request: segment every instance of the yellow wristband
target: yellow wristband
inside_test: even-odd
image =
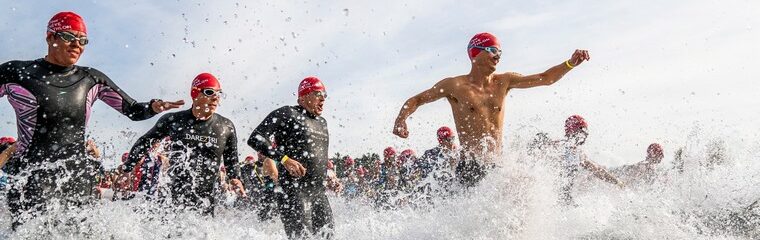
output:
[[[565,63],[568,68],[572,69],[575,67],[573,66],[569,63],[569,60],[566,60]]]
[[[286,154],[285,156],[283,156],[280,163],[284,165],[286,162],[286,161],[290,159]]]

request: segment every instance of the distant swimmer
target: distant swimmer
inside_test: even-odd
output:
[[[468,74],[443,79],[430,88],[412,97],[405,102],[399,113],[392,132],[402,138],[407,138],[409,134],[406,119],[422,105],[444,98],[448,101],[451,107],[457,130],[464,153],[457,169],[457,173],[461,182],[467,185],[474,185],[484,177],[489,167],[493,165],[497,157],[501,154],[504,117],[504,107],[505,99],[511,89],[522,89],[550,85],[556,82],[572,69],[590,59],[588,51],[584,50],[576,50],[569,59],[541,73],[525,76],[512,72],[500,74],[495,73],[497,64],[499,63],[502,52],[498,39],[490,33],[479,33],[470,40],[467,49],[471,63],[471,69]]]
[[[647,148],[647,154],[644,161],[639,162],[635,164],[622,166],[612,171],[619,173],[619,175],[626,176],[626,183],[651,183],[655,181],[659,173],[658,171],[658,167],[664,158],[663,149],[661,145],[657,143],[652,143]]]
[[[571,193],[573,189],[575,180],[579,175],[581,169],[584,169],[592,173],[595,177],[618,186],[623,187],[624,183],[611,174],[603,167],[591,161],[584,152],[581,147],[585,142],[588,135],[587,129],[588,125],[584,118],[578,115],[572,115],[565,122],[565,141],[561,143],[564,148],[564,153],[560,161],[561,172],[560,189],[560,199],[563,204],[571,205],[574,203]]]
[[[420,162],[422,173],[421,177],[425,178],[432,172],[438,174],[451,172],[458,161],[459,149],[456,143],[456,136],[452,129],[446,126],[441,126],[436,133],[439,145],[431,149],[425,151],[419,162]]]

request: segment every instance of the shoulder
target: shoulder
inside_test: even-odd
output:
[[[462,81],[466,81],[468,77],[468,75],[459,75],[461,76],[448,77],[443,79],[436,83],[434,87],[451,87],[459,85]]]
[[[516,79],[523,77],[523,75],[519,73],[513,72],[507,72],[499,74],[494,74],[495,77],[497,81],[502,82],[510,82]]]
[[[184,111],[179,111],[166,113],[159,118],[158,123],[159,124],[171,122],[181,119],[184,113],[185,115],[185,112],[190,110],[182,110]]]
[[[214,113],[215,117],[217,120],[218,121],[226,126],[230,127],[234,129],[234,123],[229,119],[217,113]]]
[[[97,80],[104,80],[102,81],[109,80],[109,78],[104,73],[97,69],[91,67],[83,66],[77,66],[79,69],[87,73],[91,76],[95,78]]]
[[[294,114],[294,113],[298,111],[292,106],[283,106],[281,107],[276,109],[270,113],[270,116],[289,116]]]
[[[29,61],[13,60],[0,64],[0,71],[8,71],[19,70],[28,66],[32,65],[35,61]]]

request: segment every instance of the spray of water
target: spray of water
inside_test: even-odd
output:
[[[755,201],[760,188],[752,182],[760,173],[760,166],[752,161],[753,155],[731,155],[722,141],[691,136],[681,153],[682,164],[670,161],[660,166],[657,179],[650,183],[630,184],[624,189],[590,178],[580,178],[573,193],[577,205],[567,206],[558,203],[557,183],[558,179],[557,169],[546,162],[554,159],[553,153],[535,154],[526,150],[530,137],[516,136],[505,150],[509,153],[502,161],[500,167],[493,169],[480,185],[467,189],[456,186],[455,194],[408,201],[392,209],[380,209],[370,200],[359,197],[351,199],[330,195],[336,226],[335,239],[738,239],[755,239],[760,237],[760,206]],[[230,206],[230,198],[217,209],[215,216],[203,216],[191,211],[170,210],[165,204],[146,200],[140,195],[128,201],[101,201],[94,205],[75,209],[59,204],[51,204],[47,214],[24,225],[16,232],[9,232],[10,219],[5,204],[0,210],[1,238],[22,239],[32,238],[65,239],[285,239],[281,224],[278,219],[261,222],[255,212]],[[432,186],[438,188],[452,186]]]

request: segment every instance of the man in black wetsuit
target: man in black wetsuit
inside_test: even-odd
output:
[[[8,203],[13,221],[12,228],[16,229],[21,223],[43,211],[48,201],[52,199],[59,199],[68,205],[78,205],[88,202],[92,197],[93,189],[96,173],[95,162],[85,158],[85,127],[95,100],[99,99],[134,121],[144,120],[150,118],[163,111],[181,106],[183,102],[164,102],[160,100],[140,103],[131,98],[103,73],[93,68],[79,66],[75,65],[83,52],[88,41],[85,24],[80,16],[71,12],[62,12],[53,16],[48,24],[46,40],[48,47],[48,54],[43,58],[30,61],[11,61],[0,65],[0,97],[7,96],[16,114],[19,141],[12,158],[4,168],[7,173],[14,176],[8,196]]]
[[[168,137],[171,142],[168,175],[170,179],[169,190],[172,203],[176,206],[200,211],[204,214],[212,214],[215,206],[215,198],[221,165],[227,166],[227,176],[233,185],[239,189],[243,189],[236,166],[238,161],[237,140],[234,124],[228,119],[215,113],[222,93],[218,80],[212,75],[208,73],[201,73],[193,80],[191,94],[193,101],[191,109],[168,114],[161,117],[153,128],[137,140],[131,150],[128,158],[121,171],[126,172],[131,171],[137,162],[148,154],[152,140]]]
[[[276,206],[275,181],[269,176],[273,174],[268,172],[266,168],[270,159],[266,158],[263,154],[259,153],[257,159],[252,156],[246,157],[245,164],[240,167],[240,172],[243,183],[247,188],[250,201],[252,208],[258,212],[259,220],[262,221],[266,221],[271,220],[275,212]]]
[[[458,152],[456,142],[455,144],[456,139],[455,135],[451,128],[444,126],[437,129],[437,137],[439,145],[431,149],[425,151],[420,161],[422,172],[423,178],[434,171],[439,172],[444,171],[449,172],[448,170],[454,170],[454,167],[458,158]]]
[[[326,95],[324,85],[317,77],[309,77],[300,82],[298,93],[298,106],[284,106],[270,113],[251,134],[248,144],[257,151],[280,163],[280,169],[279,183],[283,190],[283,194],[278,195],[278,206],[283,224],[288,237],[292,239],[302,238],[319,232],[326,238],[330,238],[334,227],[331,208],[325,190],[328,155],[329,136],[326,120],[321,116]],[[272,147],[272,140],[276,141],[277,147]]]

